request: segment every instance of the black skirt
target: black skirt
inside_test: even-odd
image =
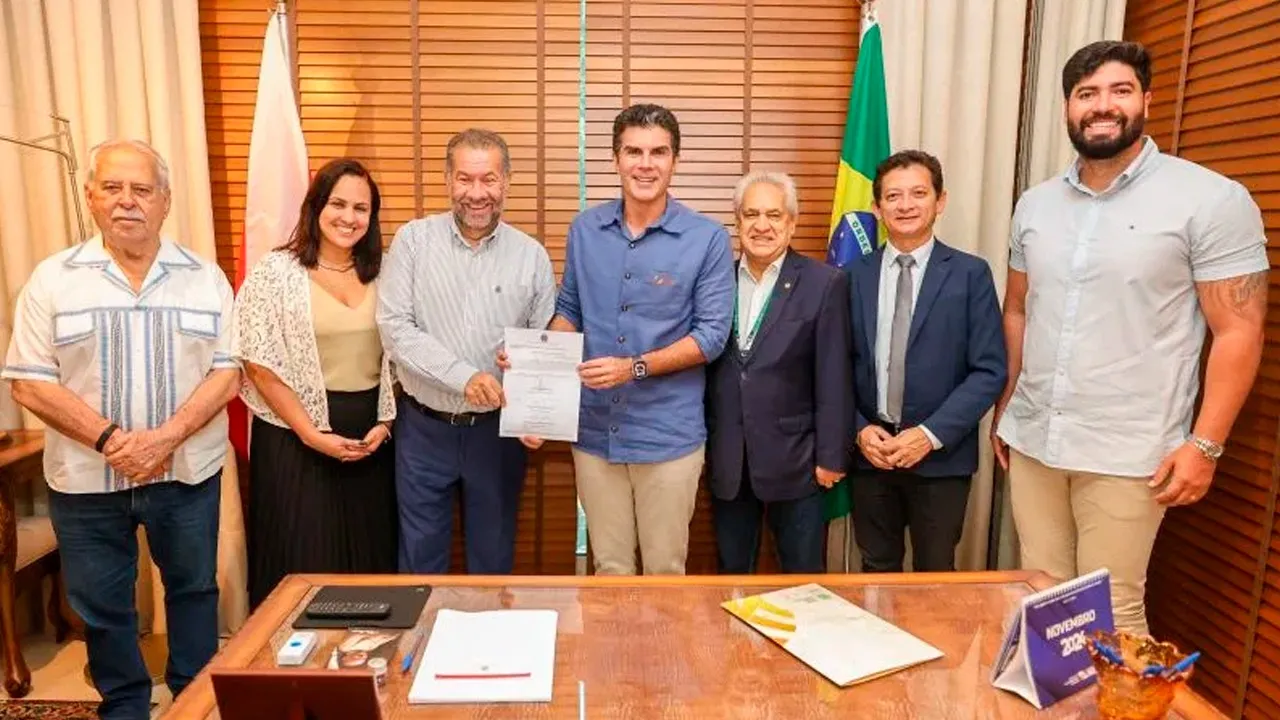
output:
[[[388,440],[372,456],[356,462],[344,463],[312,450],[292,431],[254,418],[252,423],[247,528],[250,606],[255,609],[288,573],[396,573],[397,566],[398,521],[394,481],[394,457]],[[327,392],[332,431],[347,438],[362,439],[377,421],[378,388],[360,392]]]

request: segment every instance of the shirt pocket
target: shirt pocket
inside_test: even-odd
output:
[[[221,333],[221,316],[219,312],[197,309],[178,309],[176,313],[174,325],[176,331],[174,339],[179,361],[178,369],[180,373],[189,370],[198,372],[197,378],[202,378],[212,366],[213,353]]]
[[[54,320],[53,346],[58,347],[68,346],[93,337],[97,334],[94,317],[91,313],[72,313],[68,314],[55,315]]]
[[[522,328],[527,326],[531,314],[530,309],[532,302],[532,286],[526,283],[510,282],[497,284],[487,289],[488,301],[486,305],[490,322],[497,327],[513,327]]]
[[[94,312],[76,312],[67,314],[54,315],[52,341],[53,351],[59,366],[64,372],[77,373],[93,366],[97,358],[99,334]]]
[[[644,317],[660,320],[671,320],[683,316],[686,311],[688,291],[683,278],[675,268],[655,268],[640,273],[639,282],[635,284],[633,296],[629,302],[637,313]]]

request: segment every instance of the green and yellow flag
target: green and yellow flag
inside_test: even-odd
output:
[[[848,106],[845,130],[832,211],[827,261],[829,265],[842,268],[860,256],[871,253],[879,244],[878,226],[872,211],[872,183],[876,166],[890,154],[889,127],[881,31],[870,2],[864,4],[859,52]],[[846,479],[825,494],[825,514],[828,521],[849,515],[851,507],[849,483]]]
[[[872,210],[872,182],[876,166],[890,154],[889,127],[881,30],[872,9],[866,9],[863,16],[860,48],[848,108],[830,225],[830,235],[827,263],[842,268],[857,257],[873,252],[877,244],[877,226]]]

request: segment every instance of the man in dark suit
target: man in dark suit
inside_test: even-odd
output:
[[[1006,379],[1006,355],[1000,310],[990,268],[983,259],[951,248],[934,237],[934,222],[947,203],[939,160],[924,152],[908,150],[893,154],[878,166],[873,183],[874,210],[889,234],[886,246],[850,264],[857,445],[861,452],[851,486],[855,534],[866,572],[902,572],[905,529],[910,526],[914,571],[953,571],[955,552],[963,527],[971,477],[977,466],[980,420],[998,398]]]
[[[771,172],[753,172],[740,180],[733,196],[743,256],[738,263],[735,311],[728,348],[710,368],[707,397],[709,475],[720,570],[726,573],[752,573],[760,544],[762,518],[768,518],[783,572],[822,572],[825,526],[821,491],[842,479],[852,438],[853,407],[849,355],[848,283],[846,274],[789,250],[798,215],[795,184],[788,175]]]

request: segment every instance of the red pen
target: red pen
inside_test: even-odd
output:
[[[472,680],[495,679],[508,679],[531,678],[531,672],[524,672],[522,673],[458,674],[438,673],[434,676],[436,680]]]

